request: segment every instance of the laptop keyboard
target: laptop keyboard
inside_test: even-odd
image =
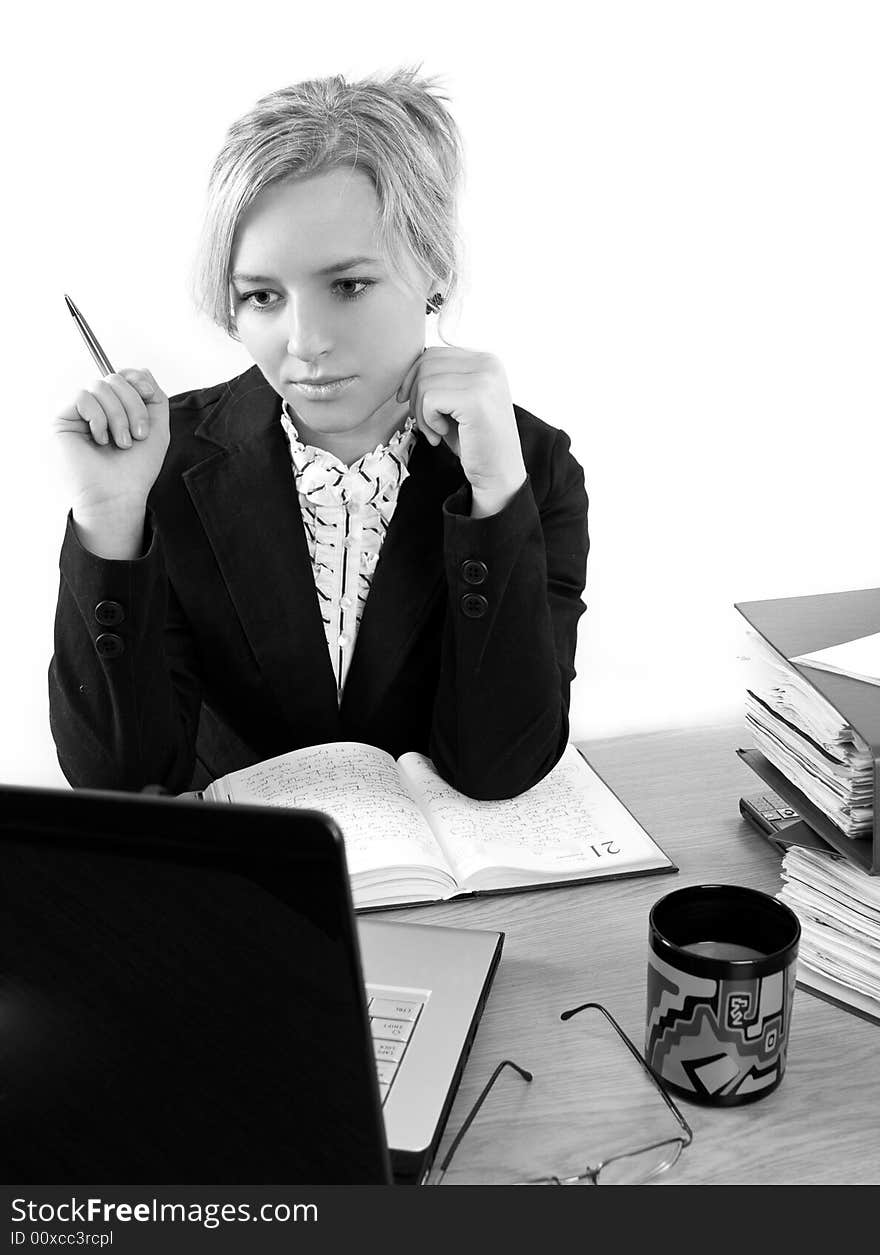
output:
[[[410,990],[397,989],[381,986],[367,985],[366,989],[374,1053],[377,1069],[381,1099],[384,1104],[417,1025],[426,997]]]

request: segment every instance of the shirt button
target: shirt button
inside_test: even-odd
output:
[[[488,574],[488,568],[484,562],[477,560],[466,560],[461,565],[460,569],[462,577],[467,584],[474,585],[480,585],[485,582]]]
[[[340,648],[344,648],[348,646],[350,639],[348,635],[344,633],[338,635],[337,642]]]
[[[361,511],[361,503],[355,500],[347,503],[348,505],[348,510],[350,514],[355,515]]]
[[[340,606],[345,609],[350,609],[353,605],[353,601],[352,596],[346,595],[340,598]]]
[[[95,606],[94,615],[97,622],[103,626],[115,626],[121,623],[125,617],[124,607],[116,601],[110,600],[103,600]]]
[[[100,657],[107,659],[112,659],[118,657],[124,652],[125,646],[123,638],[116,634],[112,633],[102,633],[95,640],[95,648]]]
[[[488,608],[488,602],[486,598],[480,594],[468,593],[461,597],[460,602],[460,607],[462,612],[466,617],[474,619],[480,618],[484,616]]]

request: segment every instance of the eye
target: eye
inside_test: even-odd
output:
[[[359,298],[375,281],[367,279],[347,278],[335,281],[332,288],[340,298],[346,300],[354,300]]]
[[[277,300],[276,295],[272,292],[268,290],[256,290],[251,292],[241,294],[239,298],[240,302],[248,304],[251,308],[260,311],[268,310],[273,308]]]

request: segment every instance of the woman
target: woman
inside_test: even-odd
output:
[[[50,719],[62,769],[73,785],[130,789],[156,785],[177,792],[299,746],[344,739],[427,753],[450,784],[477,798],[511,797],[537,783],[559,759],[568,737],[568,703],[588,546],[583,475],[564,434],[512,404],[502,363],[490,355],[452,347],[424,348],[426,320],[448,301],[456,285],[455,206],[461,151],[455,123],[430,83],[402,70],[385,79],[346,83],[341,77],[298,84],[266,97],[232,127],[212,172],[198,280],[201,304],[253,357],[256,365],[233,381],[167,398],[148,370],[124,370],[98,381],[55,420],[73,503],[63,547],[50,692]]]

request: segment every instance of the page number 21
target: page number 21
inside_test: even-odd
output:
[[[602,841],[599,846],[593,845],[590,847],[598,858],[604,854],[613,855],[620,853],[620,848],[612,841]]]

